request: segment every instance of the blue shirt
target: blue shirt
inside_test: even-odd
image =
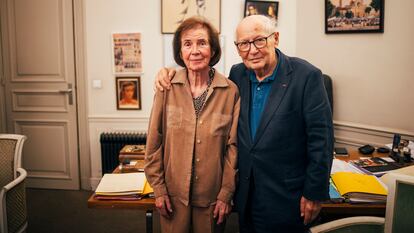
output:
[[[249,76],[251,84],[251,90],[250,113],[250,121],[251,137],[254,141],[256,132],[259,125],[264,108],[267,101],[268,96],[269,96],[273,81],[275,80],[280,61],[278,63],[272,74],[260,82],[257,79],[255,74],[253,70],[250,70],[250,74]],[[280,58],[278,50],[277,52],[277,56]]]

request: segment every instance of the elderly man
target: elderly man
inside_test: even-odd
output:
[[[277,49],[279,35],[274,26],[274,22],[265,16],[255,15],[244,18],[237,27],[235,44],[243,62],[233,66],[230,72],[230,79],[238,85],[241,101],[241,106],[238,127],[238,160],[239,178],[235,198],[236,208],[239,214],[240,232],[268,233],[273,232],[305,232],[307,226],[318,214],[321,208],[320,202],[328,199],[330,167],[332,162],[333,140],[332,114],[324,86],[321,71],[302,59],[287,56]],[[156,84],[159,88],[168,86],[169,79],[165,70],[159,72]]]

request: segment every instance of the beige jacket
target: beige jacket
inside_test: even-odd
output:
[[[188,80],[186,70],[179,70],[171,82],[171,90],[163,92],[156,91],[150,119],[146,146],[145,169],[146,176],[153,189],[156,197],[167,194],[178,198],[186,205],[190,204],[195,206],[206,207],[214,203],[218,199],[229,203],[235,190],[236,165],[237,161],[237,127],[240,104],[238,89],[233,82],[216,72],[208,93],[204,107],[197,122]],[[165,108],[165,129],[163,129],[163,112]],[[192,167],[193,153],[194,155],[194,170],[192,179]],[[192,194],[190,199],[190,185]],[[164,109],[164,97],[166,106]]]

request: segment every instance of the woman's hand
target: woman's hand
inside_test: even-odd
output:
[[[167,194],[162,196],[160,196],[155,199],[155,205],[159,213],[163,216],[167,218],[170,218],[173,211],[172,208],[170,200]]]
[[[163,91],[165,87],[168,91],[170,88],[171,84],[170,80],[174,77],[175,73],[175,69],[169,68],[164,68],[160,69],[155,79],[154,84],[154,91],[159,90],[159,91]]]
[[[231,205],[220,200],[217,200],[216,203],[215,208],[213,212],[214,219],[215,217],[216,219],[218,215],[218,217],[217,224],[221,224],[225,219],[225,218],[231,211]]]

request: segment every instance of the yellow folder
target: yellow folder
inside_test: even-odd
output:
[[[331,175],[333,181],[339,192],[342,196],[346,196],[349,194],[356,193],[367,194],[380,195],[387,196],[387,191],[384,187],[378,180],[375,176],[371,175],[361,174],[349,172],[338,172]]]

